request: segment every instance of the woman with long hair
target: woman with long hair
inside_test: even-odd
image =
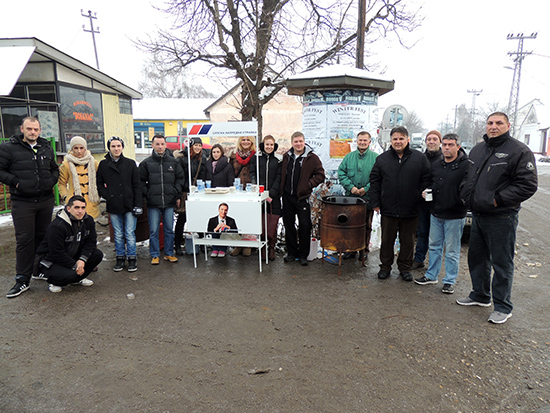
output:
[[[222,187],[228,187],[233,186],[234,180],[234,173],[233,168],[229,162],[228,158],[224,154],[224,148],[219,144],[212,145],[210,156],[206,164],[206,179],[211,181],[211,188]]]

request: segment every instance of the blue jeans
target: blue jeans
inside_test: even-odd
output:
[[[111,223],[113,227],[116,256],[121,257],[136,258],[136,242],[135,231],[137,223],[137,218],[131,212],[127,212],[124,214],[110,214]]]
[[[437,280],[439,274],[441,270],[442,264],[443,251],[445,247],[445,276],[442,283],[454,285],[458,275],[461,243],[461,239],[465,222],[465,218],[459,219],[441,219],[431,215],[429,238],[429,266],[427,271],[424,276],[431,280]]]
[[[483,215],[473,214],[468,259],[469,270],[472,282],[472,291],[469,296],[473,300],[484,303],[489,303],[492,295],[495,310],[504,313],[511,313],[513,306],[511,300],[511,292],[513,280],[514,268],[513,262],[516,237],[516,231],[518,223],[518,212],[512,211],[506,214],[494,215]],[[491,270],[495,271],[491,282]]]
[[[430,209],[430,204],[425,202],[421,205],[418,219],[417,232],[417,240],[414,257],[414,262],[424,263],[426,256],[429,247],[430,225],[430,216],[431,218]]]
[[[165,256],[173,256],[174,242],[173,222],[174,220],[174,207],[167,208],[148,208],[148,218],[150,230],[150,253],[151,257],[160,257],[159,235],[160,221],[161,213],[163,218],[164,244],[164,250]]]

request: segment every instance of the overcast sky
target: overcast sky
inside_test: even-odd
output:
[[[425,0],[422,14],[426,17],[421,28],[404,38],[406,43],[415,44],[409,51],[395,42],[379,43],[373,61],[379,61],[381,69],[387,68],[382,75],[373,72],[372,77],[395,80],[395,90],[380,98],[380,106],[400,104],[420,115],[427,128],[434,128],[446,118],[452,123],[455,105],[465,104],[471,108],[472,96],[467,90],[484,90],[476,100],[476,107],[482,108],[494,102],[507,106],[511,86],[513,71],[504,67],[514,65],[507,53],[517,49],[518,40],[507,40],[507,34],[539,32],[536,40],[525,40],[525,50],[534,52],[524,60],[520,93],[520,106],[537,97],[550,109],[550,37],[547,23],[547,3],[543,0]],[[97,12],[97,19],[93,23],[100,28],[100,34],[96,35],[101,70],[121,82],[137,89],[144,57],[132,44],[131,39],[154,32],[157,25],[165,27],[170,24],[163,14],[152,9],[150,0],[106,1],[57,0],[52,2],[27,0],[23,9],[5,1],[0,5],[0,37],[35,37],[95,68],[95,63],[91,35],[82,31],[84,23],[89,30],[89,20],[81,16],[81,9]],[[162,1],[152,2],[161,5]]]

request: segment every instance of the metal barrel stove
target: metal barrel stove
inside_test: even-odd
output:
[[[367,204],[362,198],[345,196],[327,196],[322,198],[323,207],[320,228],[320,242],[321,248],[339,252],[339,275],[340,271],[342,253],[361,251],[366,248],[366,224]]]

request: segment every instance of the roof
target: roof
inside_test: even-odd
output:
[[[365,70],[337,64],[314,69],[292,76],[287,79],[288,94],[303,95],[305,91],[313,89],[334,88],[354,88],[376,90],[381,95],[394,90],[395,80],[386,80],[373,78],[371,73]]]
[[[135,120],[204,120],[208,119],[204,112],[216,99],[186,99],[164,98],[146,98],[141,100],[133,102],[133,116]]]
[[[28,62],[44,62],[53,61],[88,77],[122,94],[130,97],[134,99],[142,99],[141,93],[98,70],[60,51],[36,38],[31,38],[6,38],[0,39],[0,61],[5,62],[10,62],[10,65],[3,65],[0,80],[0,95],[9,95],[14,86]],[[13,69],[8,73],[5,67],[13,64]]]

